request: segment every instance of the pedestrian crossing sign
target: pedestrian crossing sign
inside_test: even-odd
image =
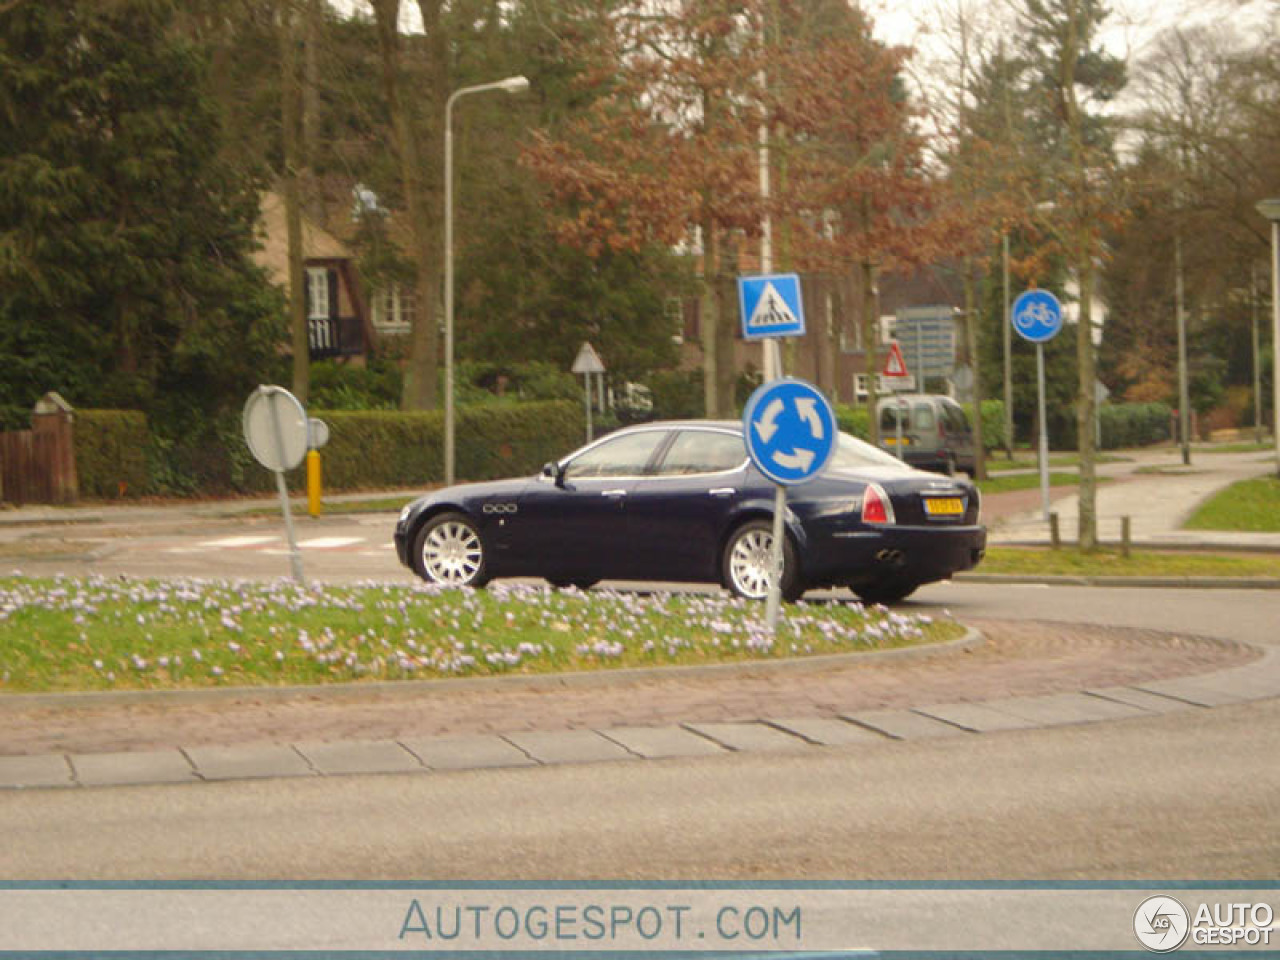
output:
[[[804,336],[805,328],[799,277],[795,273],[759,276],[739,277],[738,284],[743,336],[747,340],[786,336]]]

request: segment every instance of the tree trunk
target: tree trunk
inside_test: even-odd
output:
[[[1098,544],[1097,531],[1095,447],[1096,367],[1091,314],[1094,267],[1092,257],[1086,255],[1076,264],[1080,285],[1079,316],[1077,327],[1077,349],[1079,369],[1079,381],[1077,405],[1077,430],[1080,465],[1078,536],[1079,546],[1081,550],[1094,550]]]
[[[305,287],[300,188],[300,173],[303,163],[300,147],[303,90],[299,68],[297,23],[292,6],[286,3],[282,8],[280,16],[282,133],[283,164],[282,187],[286,223],[290,321],[292,352],[292,392],[305,407],[309,391],[309,339]]]
[[[981,410],[983,397],[979,351],[979,322],[975,301],[975,279],[972,260],[967,258],[965,264],[964,283],[966,346],[969,366],[972,372],[972,390],[974,413],[973,431],[975,450],[975,479],[986,480],[985,451]]]
[[[703,353],[703,380],[705,417],[715,419],[724,415],[719,405],[717,388],[718,380],[718,300],[716,285],[718,275],[719,245],[717,233],[709,218],[703,223],[703,271],[701,297],[701,315],[700,336]]]
[[[1092,209],[1083,121],[1075,89],[1075,73],[1081,45],[1081,19],[1083,13],[1077,0],[1067,0],[1068,33],[1062,54],[1059,82],[1061,100],[1071,153],[1071,163],[1068,190],[1074,222],[1071,227],[1072,251],[1080,294],[1077,333],[1078,381],[1077,406],[1077,433],[1080,464],[1079,477],[1078,545],[1081,550],[1090,551],[1097,547],[1097,528],[1094,420],[1095,396],[1095,361],[1092,337],[1091,307],[1094,273],[1093,253],[1094,249],[1095,213]]]
[[[410,333],[410,354],[405,374],[401,405],[405,409],[431,409],[437,405],[438,321],[438,297],[441,251],[439,218],[430,215],[424,188],[417,133],[410,109],[400,90],[400,40],[398,30],[400,0],[373,0],[379,44],[383,90],[388,104],[412,237],[411,258],[415,265],[417,308]]]
[[[716,276],[714,292],[716,303],[716,392],[717,406],[722,417],[736,418],[739,412],[736,408],[736,391],[737,369],[735,349],[739,317],[737,307],[734,278],[738,271],[738,251],[736,245],[731,242],[722,246],[722,265]]]
[[[879,362],[878,355],[878,299],[876,289],[876,268],[871,262],[865,262],[861,264],[862,282],[862,308],[863,342],[867,382],[870,435],[872,444],[878,444],[880,439],[879,428],[879,420],[877,415]]]

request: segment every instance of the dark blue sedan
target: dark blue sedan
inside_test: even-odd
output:
[[[540,476],[449,487],[426,495],[403,508],[394,538],[400,561],[429,582],[451,586],[480,586],[495,577],[534,576],[585,589],[603,579],[720,583],[742,597],[764,598],[769,587],[774,487],[747,459],[740,421],[658,422],[622,429],[545,466]],[[866,602],[890,603],[903,599],[919,586],[976,566],[985,552],[986,530],[979,523],[979,493],[969,481],[922,472],[851,436],[842,434],[827,469],[816,480],[789,489],[782,595],[792,601],[812,587],[848,586]]]

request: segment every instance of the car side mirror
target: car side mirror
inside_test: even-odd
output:
[[[562,487],[564,482],[564,470],[557,462],[548,462],[543,466],[541,474],[544,478],[552,479],[557,487]]]

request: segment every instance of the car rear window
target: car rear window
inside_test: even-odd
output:
[[[894,456],[846,433],[841,433],[835,450],[829,464],[831,468],[855,471],[869,466],[886,467],[893,467],[904,470],[911,469]]]

